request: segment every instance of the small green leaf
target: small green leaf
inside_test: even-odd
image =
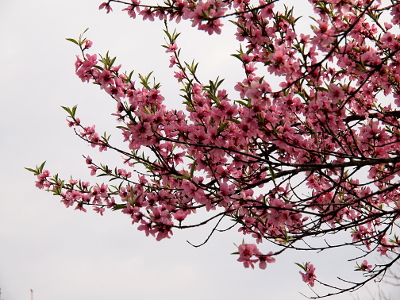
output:
[[[227,122],[225,123],[220,124],[220,125],[217,131],[217,135],[218,135],[230,124]]]
[[[303,265],[298,263],[294,263],[305,271],[307,271],[306,267]]]
[[[195,161],[194,160],[191,166],[190,173],[190,177],[192,180],[194,173],[195,169],[197,165],[197,162]]]
[[[120,210],[126,208],[126,205],[124,204],[114,204],[114,206],[112,208],[113,211],[118,210]]]
[[[230,121],[234,123],[239,124],[241,123],[239,120],[230,118],[231,119],[227,119]]]
[[[71,115],[72,113],[69,107],[61,106],[67,113]]]
[[[79,45],[79,43],[74,39],[70,38],[66,38],[66,40],[74,43],[77,45]]]
[[[38,170],[41,174],[43,171],[44,166],[46,162],[45,160],[40,166],[38,169]]]
[[[275,180],[276,176],[274,171],[273,168],[269,167],[268,168],[270,172],[271,177],[273,181]]]
[[[25,167],[25,169],[31,172],[36,173],[36,170],[29,168]]]
[[[75,105],[72,109],[72,117],[74,117],[77,109],[77,105]]]
[[[235,102],[242,105],[243,106],[248,107],[246,108],[251,108],[251,105],[249,101],[247,103],[241,100],[235,100]]]
[[[169,175],[169,176],[174,178],[181,179],[188,179],[187,176],[172,174]]]

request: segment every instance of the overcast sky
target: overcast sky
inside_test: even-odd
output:
[[[200,244],[207,236],[210,228],[175,233],[172,239],[159,242],[147,237],[132,226],[129,218],[118,212],[108,212],[102,217],[90,212],[86,214],[65,208],[57,198],[34,187],[35,178],[23,167],[32,167],[46,160],[50,171],[68,179],[70,175],[94,182],[81,155],[89,155],[111,165],[120,163],[119,155],[99,154],[76,137],[65,121],[66,113],[59,107],[79,104],[78,113],[85,125],[96,124],[96,128],[113,132],[114,118],[110,115],[115,107],[112,99],[93,85],[82,83],[74,73],[74,63],[78,48],[64,38],[75,38],[88,27],[87,37],[94,42],[93,53],[104,53],[109,49],[126,71],[133,69],[138,73],[146,74],[151,71],[163,85],[161,89],[170,106],[180,105],[179,86],[172,77],[174,72],[169,68],[168,56],[160,45],[164,43],[162,22],[145,22],[129,19],[126,13],[119,12],[122,6],[114,5],[114,13],[108,14],[97,9],[101,0],[39,0],[0,0],[0,139],[1,143],[0,202],[0,276],[1,300],[29,300],[32,288],[35,300],[121,300],[144,299],[184,300],[189,299],[269,299],[273,300],[304,299],[299,292],[312,295],[307,285],[302,282],[295,262],[315,261],[319,280],[332,279],[336,275],[352,275],[346,272],[342,252],[331,252],[315,255],[308,253],[288,253],[281,256],[264,271],[244,269],[231,253],[237,251],[233,243],[240,244],[243,236],[235,232],[215,235],[203,248],[192,248],[185,240]],[[182,54],[187,61],[194,59],[200,62],[200,75],[203,80],[227,77],[227,89],[242,77],[239,61],[229,56],[239,46],[230,33],[233,29],[225,26],[226,35],[209,37],[206,33],[199,33],[187,23],[178,26],[183,33],[177,43],[183,47]],[[355,294],[336,297],[340,300],[355,299]]]

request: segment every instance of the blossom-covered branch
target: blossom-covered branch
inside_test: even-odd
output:
[[[316,267],[310,262],[298,264],[302,269],[301,278],[312,287],[317,283],[333,288],[333,292],[319,297],[351,291],[384,274],[399,259],[400,173],[400,36],[396,32],[400,23],[400,5],[394,1],[348,0],[310,1],[315,13],[309,34],[299,33],[294,9],[277,10],[276,1],[222,0],[198,1],[168,0],[162,5],[143,5],[135,1],[106,1],[99,6],[111,13],[111,4],[120,4],[133,19],[140,15],[145,20],[163,19],[166,38],[165,50],[175,77],[182,85],[182,97],[185,110],[170,109],[156,82],[152,82],[151,74],[133,79],[133,72],[122,72],[108,52],[103,56],[88,53],[93,43],[82,36],[69,40],[79,46],[82,53],[76,60],[76,75],[84,82],[91,82],[110,95],[117,105],[114,115],[120,123],[118,127],[127,146],[123,149],[113,146],[108,135],[99,136],[94,126],[84,126],[76,115],[76,107],[64,108],[68,114],[68,123],[79,137],[100,151],[111,150],[121,154],[126,168],[110,168],[85,157],[91,175],[107,177],[116,184],[102,183],[93,185],[80,180],[65,181],[45,170],[44,164],[32,170],[37,177],[37,187],[46,189],[61,197],[64,204],[83,211],[90,205],[101,215],[108,208],[128,215],[139,230],[160,240],[171,237],[175,228],[187,229],[213,222],[217,223],[206,240],[219,228],[221,220],[231,220],[233,227],[251,241],[238,246],[239,261],[247,268],[258,264],[263,270],[284,251],[318,251],[343,247],[356,247],[362,252],[355,268],[365,275],[357,282],[343,281],[344,286],[336,287],[317,279]],[[237,29],[236,37],[242,45],[234,55],[244,69],[229,95],[221,79],[202,82],[197,75],[197,63],[185,63],[180,56],[182,50],[178,45],[179,33],[169,30],[168,21],[188,20],[195,27],[210,34],[221,33],[223,19],[230,20]],[[201,210],[208,212],[210,216],[198,223],[190,223],[190,216]],[[330,242],[327,235],[334,233],[344,233],[342,242]],[[372,263],[375,253],[387,258],[387,263]],[[269,241],[264,255],[259,248],[264,241]],[[323,246],[317,241],[325,238]]]

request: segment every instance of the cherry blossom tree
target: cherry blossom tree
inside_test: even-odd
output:
[[[75,63],[76,75],[84,82],[91,82],[110,95],[116,105],[115,115],[126,147],[115,147],[107,134],[100,135],[94,126],[84,124],[77,116],[77,107],[63,107],[68,114],[68,124],[81,139],[100,151],[115,151],[121,156],[125,167],[110,167],[85,156],[91,175],[109,179],[95,184],[78,179],[64,180],[44,169],[44,164],[31,170],[37,177],[36,186],[60,196],[63,205],[84,211],[90,206],[101,215],[108,209],[127,215],[139,230],[159,241],[172,236],[174,230],[214,224],[206,241],[217,231],[236,230],[244,235],[244,242],[237,247],[238,261],[247,267],[264,269],[286,251],[319,251],[347,247],[358,249],[359,255],[351,258],[360,276],[359,282],[342,279],[340,286],[318,280],[318,267],[311,262],[299,263],[301,279],[316,291],[314,299],[358,289],[370,281],[381,279],[394,263],[400,259],[400,240],[398,236],[400,209],[400,33],[400,4],[393,0],[310,0],[314,13],[310,22],[310,34],[300,32],[295,8],[278,9],[278,0],[167,0],[159,5],[147,5],[135,0],[130,2],[110,0],[99,7],[109,13],[119,5],[130,17],[153,21],[159,19],[166,36],[165,50],[169,55],[176,80],[182,84],[181,95],[185,110],[171,109],[151,75],[134,77],[132,72],[125,72],[108,53],[102,56],[90,53],[92,42],[82,35],[77,39],[68,39],[79,47],[81,52]],[[179,33],[170,29],[171,23],[183,21],[208,34],[222,34],[229,21],[235,27],[239,48],[233,55],[244,68],[231,92],[223,88],[223,79],[201,81],[196,74],[198,64],[183,62],[178,41]],[[200,222],[191,223],[191,216],[202,211],[206,218]],[[317,285],[332,288],[331,293],[317,294]],[[342,242],[331,241],[332,234],[341,234]],[[376,255],[387,258],[384,263],[377,263]],[[229,220],[229,228],[220,227],[224,220]]]

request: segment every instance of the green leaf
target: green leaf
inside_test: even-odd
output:
[[[69,107],[61,106],[67,113],[71,115],[72,113]]]
[[[274,171],[273,168],[269,167],[268,168],[270,172],[271,177],[273,181],[275,180],[276,176]]]
[[[251,105],[249,101],[247,103],[241,100],[235,100],[235,103],[242,104],[240,105],[244,106],[248,108],[251,108]]]
[[[39,167],[37,166],[36,165],[36,169],[26,168],[25,166],[25,169],[29,171],[34,173],[34,175],[38,175],[42,173],[43,171],[44,166],[46,162],[45,160]]]
[[[172,174],[169,175],[169,176],[174,178],[181,179],[188,179],[187,176]]]
[[[36,170],[29,168],[25,167],[25,169],[31,172],[36,173]]]
[[[77,105],[74,106],[74,108],[73,106],[71,110],[69,107],[61,106],[70,116],[74,117],[77,109]]]
[[[144,76],[140,74],[138,74],[139,78],[140,78],[141,82],[140,82],[146,89],[151,90],[150,86],[149,85],[149,79],[151,75],[154,72],[150,72],[150,73],[145,76]]]
[[[110,67],[113,66],[114,63],[116,59],[116,57],[112,58],[110,63]]]
[[[74,117],[77,109],[77,105],[75,105],[72,109],[72,116]]]
[[[126,205],[124,204],[114,204],[114,206],[112,208],[113,211],[118,210],[120,210],[126,208]]]
[[[66,40],[74,43],[77,45],[79,45],[79,43],[74,39],[70,38],[66,38]]]
[[[241,54],[232,54],[230,55],[237,58],[241,61],[242,61],[241,56],[243,55]]]
[[[130,81],[131,81],[132,76],[134,72],[135,71],[131,71],[127,77],[127,80]]]
[[[43,171],[43,169],[45,165],[46,161],[44,161],[40,166],[38,169],[38,170],[41,174]]]
[[[190,177],[192,180],[194,173],[197,163],[198,162],[194,161],[193,162],[191,166],[190,173]]]
[[[100,66],[96,65],[94,67],[102,71],[105,69]]]
[[[307,270],[305,266],[301,264],[297,263],[294,263],[305,271]]]
[[[327,92],[328,92],[328,89],[323,87],[316,87],[314,88],[320,91]]]
[[[234,123],[238,124],[242,123],[240,121],[236,119],[230,119],[232,118],[228,119],[230,121]]]
[[[172,38],[171,37],[170,33],[166,30],[164,30],[164,33],[169,37],[167,38],[171,41]]]
[[[225,123],[220,124],[219,128],[218,126],[217,135],[218,135],[230,124],[227,122]]]

